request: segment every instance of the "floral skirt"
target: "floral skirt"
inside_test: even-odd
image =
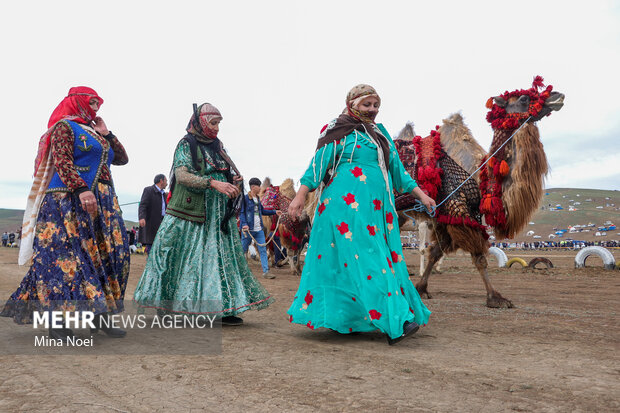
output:
[[[121,212],[113,187],[99,182],[96,193],[98,208],[95,216],[91,217],[82,207],[78,196],[71,193],[58,192],[46,194],[40,207],[36,226],[31,267],[18,288],[10,297],[0,315],[13,318],[19,324],[32,323],[32,310],[67,310],[88,310],[96,313],[119,312],[123,310],[123,300],[129,272],[130,258],[127,235]]]

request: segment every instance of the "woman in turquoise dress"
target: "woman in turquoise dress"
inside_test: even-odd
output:
[[[403,254],[393,193],[394,188],[401,193],[411,192],[429,209],[436,203],[423,192],[405,170],[389,135],[383,125],[374,123],[381,100],[372,86],[358,85],[348,93],[345,112],[322,129],[314,158],[301,180],[301,187],[288,209],[294,218],[300,215],[308,192],[317,189],[318,202],[299,288],[288,313],[290,322],[305,325],[312,329],[324,327],[343,333],[366,332],[378,329],[385,333],[390,344],[394,344],[427,323],[430,314],[410,280]]]
[[[155,238],[143,273],[134,293],[134,299],[139,305],[175,313],[212,314],[222,318],[222,325],[241,325],[243,320],[236,315],[250,309],[261,309],[267,307],[273,300],[265,289],[252,274],[243,253],[232,202],[239,196],[239,189],[236,184],[243,181],[217,136],[222,116],[216,107],[206,103],[196,108],[187,128],[188,133],[179,143],[175,151],[171,177],[171,196],[166,213]]]

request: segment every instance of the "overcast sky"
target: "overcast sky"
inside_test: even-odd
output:
[[[37,145],[52,112],[72,86],[91,86],[106,100],[99,113],[125,146],[131,162],[111,169],[121,204],[136,201],[157,173],[169,173],[175,146],[184,133],[194,103],[212,102],[224,114],[219,136],[245,178],[270,176],[276,184],[289,176],[298,181],[309,163],[321,127],[341,112],[348,89],[359,83],[373,84],[383,99],[378,118],[394,136],[408,121],[414,122],[416,133],[423,136],[452,112],[461,112],[477,140],[487,149],[493,133],[485,119],[487,98],[513,89],[530,87],[533,76],[540,75],[566,96],[564,108],[538,123],[552,170],[545,186],[620,189],[620,1],[434,1],[188,1],[53,1],[4,1],[0,7],[0,118],[1,143],[0,208],[24,209],[31,184]],[[137,204],[124,207],[125,219],[136,220]]]

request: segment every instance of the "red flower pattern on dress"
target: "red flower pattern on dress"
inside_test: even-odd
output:
[[[357,210],[359,203],[355,201],[355,197],[353,194],[349,193],[347,195],[342,197],[346,204],[350,206],[354,209]]]
[[[369,311],[369,314],[371,318],[371,320],[378,320],[381,318],[382,314],[376,310],[375,311],[374,309]]]
[[[388,297],[390,297],[392,295],[391,292],[388,292]]]
[[[349,193],[347,195],[342,197],[347,205],[350,205],[355,202],[355,197],[353,194]]]
[[[342,235],[346,234],[349,230],[348,224],[344,222],[340,223],[342,224],[337,225],[337,228],[341,235]]]
[[[403,287],[401,287],[401,292],[404,297],[405,293],[405,292]]]
[[[348,266],[347,263],[344,263],[344,267],[346,268]]]
[[[393,214],[390,212],[389,211],[386,215],[386,221],[388,224],[392,224],[393,222]]]
[[[411,308],[409,308],[409,311],[413,314],[415,314],[413,309]]]
[[[367,280],[371,280],[372,278],[371,274],[370,276],[369,274],[367,277]]]
[[[376,199],[374,201],[373,199],[374,209],[377,210],[381,210],[382,202],[380,200]]]
[[[375,236],[376,234],[376,228],[377,227],[368,225],[367,228],[369,232],[369,233],[371,236]]]
[[[313,330],[314,328],[314,327],[311,323],[311,321],[309,321],[306,325],[307,327]]]
[[[324,211],[326,207],[324,203],[323,202],[319,205],[318,210],[320,216]]]
[[[389,268],[392,268],[392,263],[389,258],[386,257],[387,262],[389,266]]]
[[[321,259],[322,255],[320,253],[318,256],[318,259]]]
[[[352,174],[357,178],[361,176],[363,173],[362,169],[360,167],[357,166],[353,169],[351,169]]]
[[[304,300],[307,305],[310,305],[312,303],[313,299],[313,295],[312,295],[309,290],[306,295]]]
[[[354,297],[351,298],[353,299],[351,300],[356,301],[356,298]]]
[[[391,252],[392,261],[395,263],[399,262],[399,255],[394,251]]]
[[[293,316],[291,314],[289,317],[289,321],[291,324],[293,320]]]

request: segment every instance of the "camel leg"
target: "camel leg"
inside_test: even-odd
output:
[[[441,266],[445,258],[445,255],[442,255],[435,266],[436,272],[441,273]]]
[[[488,264],[485,254],[477,254],[471,253],[472,261],[480,273],[482,277],[485,288],[487,292],[487,307],[494,308],[513,308],[514,306],[510,300],[506,299],[498,292],[494,289],[490,282],[487,271]]]
[[[295,251],[289,250],[289,264],[291,271],[291,272],[293,275],[297,275],[296,264],[295,262],[297,258],[297,252]],[[292,254],[290,253],[293,252]]]
[[[303,249],[301,248],[300,248],[297,253],[296,256],[297,257],[295,265],[295,275],[300,276],[301,276],[301,254]]]
[[[439,245],[436,243],[430,246],[427,250],[429,251],[428,263],[425,269],[421,279],[415,286],[419,294],[424,298],[433,298],[427,291],[428,279],[435,263],[444,255]]]
[[[423,221],[417,224],[418,229],[419,241],[418,249],[421,255],[420,260],[420,265],[419,274],[423,274],[425,270],[425,256],[427,248],[426,245],[428,232],[427,231],[428,224],[424,221]]]

